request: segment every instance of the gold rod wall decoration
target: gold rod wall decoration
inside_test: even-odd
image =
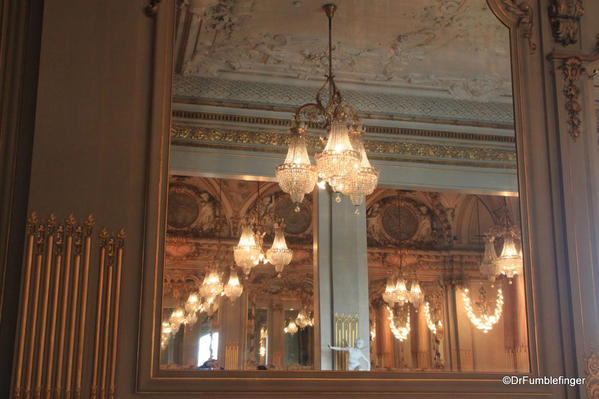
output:
[[[92,376],[91,391],[90,395],[91,399],[95,399],[97,396],[98,386],[99,360],[99,356],[101,336],[101,329],[104,294],[104,276],[106,265],[106,260],[109,250],[109,235],[106,229],[103,229],[100,234],[100,257],[99,272],[97,297],[96,318],[94,344],[93,361]]]
[[[81,395],[83,361],[85,338],[85,327],[87,316],[87,304],[89,285],[89,274],[91,255],[91,238],[93,230],[94,220],[92,216],[90,215],[84,224],[85,229],[84,260],[82,282],[81,305],[81,315],[79,321],[79,329],[80,335],[78,343],[78,349],[76,369],[75,398],[79,399]]]
[[[47,227],[46,250],[43,293],[42,302],[42,314],[40,327],[39,350],[37,357],[37,365],[35,385],[34,395],[35,399],[40,399],[41,391],[46,341],[46,335],[50,289],[52,270],[54,243],[54,236],[56,225],[56,218],[52,214],[48,220]]]
[[[29,341],[28,356],[27,362],[25,365],[26,378],[25,383],[25,397],[26,399],[30,397],[32,381],[33,379],[33,365],[35,358],[36,339],[38,312],[40,290],[42,275],[42,266],[44,251],[46,226],[42,223],[37,227],[36,248],[36,270],[33,297],[32,310],[32,317]]]
[[[98,397],[103,398],[108,394],[110,398],[114,398],[116,389],[116,357],[118,345],[117,339],[118,335],[118,323],[120,304],[120,296],[122,272],[122,263],[125,232],[121,229],[117,235],[111,235],[104,229],[100,235],[100,251],[99,284],[97,297],[96,330],[94,345],[92,380],[90,397],[94,399]]]
[[[17,354],[16,363],[16,369],[14,383],[14,398],[20,398],[21,390],[21,384],[25,344],[28,316],[31,282],[31,276],[34,251],[34,244],[36,236],[36,226],[38,222],[37,215],[33,212],[28,219],[26,228],[27,236],[25,270],[23,286],[21,293],[22,303],[20,309],[20,322]]]
[[[72,390],[72,383],[73,365],[75,353],[75,340],[77,333],[76,329],[77,313],[77,305],[79,293],[79,287],[81,259],[83,226],[78,225],[75,230],[74,239],[73,237],[75,249],[73,277],[73,291],[71,294],[71,301],[69,327],[69,342],[67,354],[65,391],[67,399],[70,397]]]
[[[114,317],[111,354],[112,352],[110,371],[110,375],[109,398],[112,399],[115,397],[116,383],[116,356],[118,348],[118,331],[120,311],[120,298],[121,290],[122,268],[125,234],[124,229],[121,229],[117,236],[117,252],[116,271],[115,294]]]
[[[92,237],[94,218],[90,215],[83,223],[78,223],[72,214],[58,225],[53,214],[44,222],[39,222],[37,215],[33,212],[27,221],[23,279],[21,287],[20,319],[16,342],[15,364],[12,399],[59,399],[81,398],[84,379],[84,356],[86,349],[86,338],[89,284],[91,269]],[[116,394],[116,357],[118,346],[117,340],[119,323],[122,268],[125,234],[122,228],[115,236],[103,229],[100,238],[100,250],[98,277],[99,284],[96,321],[96,339],[94,343],[92,397],[98,397],[98,376],[101,381],[100,396],[114,398]],[[101,374],[99,370],[100,347],[102,351]]]
[[[73,214],[70,214],[65,221],[65,253],[63,293],[60,314],[60,320],[57,365],[55,392],[55,396],[58,397],[62,391],[63,368],[65,342],[68,331],[66,330],[68,314],[68,295],[72,292],[71,287],[71,262],[73,242],[73,237],[76,221]]]
[[[94,222],[92,215],[82,224],[78,224],[73,215],[69,215],[62,224],[57,224],[55,216],[51,214],[46,222],[39,222],[36,214],[32,213],[27,222],[24,274],[22,285],[20,311],[20,323],[18,332],[12,398],[17,399],[42,398],[71,398],[75,357],[82,358],[84,343],[87,285],[87,274],[90,266],[91,236]],[[80,289],[79,280],[83,242],[82,238],[85,233],[85,257],[83,261],[83,282]],[[76,306],[81,295],[81,307]],[[80,324],[76,323],[81,313]],[[78,374],[83,367],[78,367]]]
[[[50,398],[54,367],[54,362],[56,339],[56,334],[58,307],[62,268],[64,233],[65,228],[63,224],[56,227],[55,238],[55,251],[56,255],[54,264],[53,279],[54,287],[52,291],[51,312],[50,311],[51,316],[48,349],[48,357],[46,377],[44,387],[44,398]]]

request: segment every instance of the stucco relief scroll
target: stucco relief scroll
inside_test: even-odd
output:
[[[579,26],[580,18],[585,14],[584,6],[582,0],[553,0],[549,8],[549,13],[553,36],[556,42],[560,43],[561,45],[566,46],[577,43],[579,39]]]
[[[506,12],[514,17],[518,21],[518,25],[522,30],[522,34],[528,41],[530,52],[534,53],[536,49],[536,45],[532,39],[533,35],[534,19],[534,12],[532,7],[527,0],[501,0],[500,4]]]

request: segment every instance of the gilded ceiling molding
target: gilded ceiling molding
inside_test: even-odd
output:
[[[477,134],[473,133],[447,131],[423,129],[401,128],[381,126],[364,125],[365,132],[377,134],[413,136],[463,140],[514,143],[516,139],[512,136]],[[216,122],[236,123],[263,125],[285,128],[290,128],[290,119],[286,118],[280,118],[245,115],[215,113],[195,111],[174,110],[172,113],[173,118],[180,119]],[[308,122],[308,128],[313,129],[318,129],[322,127],[316,123],[312,122]]]
[[[481,161],[507,163],[510,168],[515,167],[516,157],[515,151],[480,147],[473,147],[443,144],[432,144],[391,141],[365,140],[366,151],[373,154],[373,159],[387,159],[391,158],[397,160],[397,156],[405,156],[414,157],[414,161],[432,162],[437,163],[444,160],[459,160],[467,164],[471,161]],[[178,145],[198,145],[202,146],[219,145],[227,145],[233,149],[249,150],[248,146],[257,145],[261,146],[259,151],[281,153],[281,149],[275,147],[285,147],[288,143],[288,134],[276,134],[272,132],[256,132],[244,130],[220,129],[191,126],[172,126],[171,135]],[[308,148],[317,151],[322,149],[322,144],[318,137],[308,136],[307,141]],[[230,146],[231,144],[241,145],[236,148]],[[493,167],[501,167],[500,163]]]
[[[593,348],[586,357],[585,360],[586,365],[585,376],[585,384],[587,395],[589,399],[599,399],[599,358],[596,352]]]
[[[549,14],[553,36],[556,42],[560,43],[562,46],[566,46],[577,43],[579,39],[579,26],[580,18],[585,14],[584,6],[582,0],[552,0],[549,9]]]
[[[500,5],[505,13],[509,15],[517,21],[517,25],[522,31],[522,36],[527,40],[531,54],[536,51],[536,45],[533,40],[534,16],[534,11],[528,0],[500,0]]]
[[[586,70],[580,57],[572,56],[574,57],[565,58],[557,69],[563,72],[564,86],[562,92],[566,100],[565,105],[568,115],[569,135],[575,140],[581,135],[581,126],[582,122],[581,118],[582,106],[580,100],[580,90],[576,83]]]
[[[144,13],[149,17],[155,17],[158,11],[158,7],[161,0],[148,0],[147,4],[144,8]]]

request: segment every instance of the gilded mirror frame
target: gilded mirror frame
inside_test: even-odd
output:
[[[523,398],[550,395],[563,387],[532,385],[504,386],[501,382],[502,373],[427,372],[415,373],[320,371],[216,371],[204,375],[193,372],[160,370],[159,365],[159,336],[161,304],[162,266],[166,217],[171,111],[171,81],[175,9],[175,0],[161,1],[154,19],[154,77],[147,192],[140,326],[137,362],[137,392],[148,394],[184,394],[188,397],[194,396],[260,398],[265,396],[287,398],[324,396],[345,398],[418,396],[425,397],[447,393],[486,398],[489,394]],[[543,58],[536,48],[540,22],[538,3],[524,0],[487,0],[489,7],[510,32],[510,37],[516,142],[526,280],[527,309],[531,376],[564,375],[567,367],[564,355],[568,340],[560,334],[567,322],[565,312],[550,312],[549,308],[565,310],[555,293],[567,289],[558,283],[564,272],[558,269],[555,248],[559,248],[554,233],[556,221],[546,216],[554,214],[556,205],[551,201],[553,180],[547,166],[556,149],[550,148],[545,135],[537,133],[547,131],[543,104],[529,94],[542,92]],[[524,78],[538,75],[538,79]]]

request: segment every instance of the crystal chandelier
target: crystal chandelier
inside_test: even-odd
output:
[[[189,295],[185,305],[185,311],[188,313],[194,313],[201,312],[202,308],[200,298],[197,293],[193,293]]]
[[[295,324],[301,329],[303,329],[309,326],[313,326],[313,322],[312,318],[309,317],[307,311],[303,309],[298,313],[298,314],[295,320]]]
[[[497,269],[497,257],[494,246],[494,240],[489,237],[485,239],[485,244],[483,258],[479,269],[482,276],[486,278],[492,282],[498,274]]]
[[[322,7],[328,18],[328,72],[324,83],[316,94],[315,102],[302,105],[295,113],[292,124],[293,137],[284,163],[276,168],[276,177],[283,191],[290,194],[294,202],[299,203],[305,194],[311,192],[318,177],[321,182],[327,183],[336,192],[349,196],[354,205],[361,205],[365,195],[371,194],[378,182],[378,173],[370,164],[362,140],[361,134],[357,128],[361,123],[356,110],[344,101],[334,79],[332,60],[332,20],[337,6],[333,4],[326,4]],[[310,164],[305,144],[304,135],[309,122],[328,131],[325,147],[321,153],[315,154],[316,169]],[[326,91],[328,95],[326,102],[323,98]],[[337,196],[337,203],[342,199]],[[350,128],[353,134],[350,139]]]
[[[405,341],[409,336],[411,330],[410,319],[410,308],[402,306],[401,305],[399,315],[396,316],[393,308],[387,306],[388,318],[390,329],[395,338],[401,342]],[[401,326],[401,320],[395,320],[397,319],[403,319],[404,324]]]
[[[284,333],[287,334],[293,335],[298,332],[298,327],[295,322],[294,320],[290,320],[287,325],[287,326],[284,327]]]
[[[496,260],[495,262],[497,273],[505,275],[511,282],[514,277],[519,274],[522,274],[523,268],[522,253],[517,249],[515,241],[511,233],[507,233],[504,237],[502,249],[500,256]]]
[[[353,205],[358,206],[362,204],[366,196],[372,194],[378,183],[379,172],[373,168],[368,159],[362,138],[362,132],[356,129],[351,132],[350,139],[352,146],[358,153],[360,159],[360,163],[358,167],[353,169],[343,188],[342,193],[349,196]]]
[[[390,306],[397,304],[401,306],[411,303],[417,310],[424,299],[424,295],[417,280],[410,280],[410,289],[407,288],[408,281],[402,278],[395,279],[388,277],[385,289],[382,295],[383,300]]]
[[[503,295],[501,289],[497,289],[497,297],[495,303],[494,309],[491,310],[487,301],[485,288],[481,286],[479,293],[479,300],[476,304],[482,314],[478,317],[474,311],[469,294],[469,289],[465,288],[462,292],[462,297],[467,315],[473,325],[478,329],[483,331],[483,333],[488,333],[500,319],[502,314],[504,301]]]
[[[293,251],[287,247],[283,226],[279,223],[275,223],[274,230],[275,230],[275,234],[272,246],[266,253],[266,258],[268,262],[275,266],[276,271],[280,277],[284,267],[292,261],[293,255]]]
[[[241,236],[238,244],[234,249],[234,258],[235,262],[243,271],[247,275],[249,275],[252,269],[259,263],[259,259],[261,252],[261,248],[257,245],[255,233],[249,224],[244,224],[241,229]]]
[[[229,278],[225,286],[223,291],[225,296],[229,298],[233,302],[242,295],[243,291],[243,287],[240,282],[236,271],[232,268],[230,272]]]
[[[260,182],[257,182],[257,195],[255,203],[253,219],[254,219],[253,227],[249,220],[241,226],[241,236],[238,244],[234,249],[234,259],[236,264],[243,270],[245,275],[248,276],[253,268],[261,263],[266,263],[266,256],[262,248],[263,244],[264,231],[260,221],[261,216],[259,208],[259,203],[261,198],[260,191]]]
[[[302,202],[305,194],[312,192],[317,181],[317,171],[316,166],[312,165],[308,155],[304,135],[305,129],[296,128],[290,142],[287,155],[284,163],[276,168],[275,175],[278,182],[282,190],[286,193],[290,194],[292,201],[297,204]],[[299,210],[297,206],[295,210]]]
[[[214,270],[212,270],[205,276],[199,291],[201,297],[206,298],[215,298],[221,295],[224,287],[222,281],[220,273]]]

